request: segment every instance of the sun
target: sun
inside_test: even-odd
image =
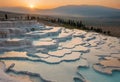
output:
[[[32,3],[29,7],[32,9],[36,8],[35,7]]]

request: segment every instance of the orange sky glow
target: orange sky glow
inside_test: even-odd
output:
[[[57,7],[65,5],[98,5],[110,7],[120,9],[120,0],[0,0],[0,7],[29,7],[30,8],[32,4],[35,8],[42,9],[48,9]]]

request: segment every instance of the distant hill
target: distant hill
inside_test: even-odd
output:
[[[25,7],[2,7],[1,9],[0,7],[0,11],[10,12],[19,13],[31,13],[30,9]]]
[[[42,10],[44,9],[38,9],[30,10],[29,8],[17,7],[2,8],[0,8],[0,10],[9,11],[21,13],[28,13],[46,15],[60,15],[75,16],[90,17],[120,17],[120,9],[116,9],[107,7],[99,6],[84,5],[66,5],[68,6],[63,6],[52,9],[48,9]]]
[[[73,5],[67,5],[69,6],[64,6],[53,9],[51,11],[55,13],[64,14],[70,15],[85,16],[120,16],[120,9],[109,8],[107,7],[99,6],[95,6],[83,5],[79,6]]]

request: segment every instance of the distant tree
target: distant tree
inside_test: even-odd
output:
[[[94,28],[95,27],[91,27],[90,30],[93,30]]]
[[[8,19],[8,15],[6,13],[5,15],[5,19],[7,20]]]
[[[106,31],[102,32],[105,34],[106,34]]]
[[[31,20],[36,20],[36,18],[37,17],[33,16],[32,15]]]
[[[107,31],[107,34],[110,35],[110,31]]]
[[[28,20],[30,20],[30,16],[28,14],[26,18]]]

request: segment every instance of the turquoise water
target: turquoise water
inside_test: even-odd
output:
[[[80,73],[90,82],[120,82],[120,71],[114,71],[112,75],[108,75],[100,73],[99,73],[95,71],[91,68],[80,68],[79,70],[79,74]]]

